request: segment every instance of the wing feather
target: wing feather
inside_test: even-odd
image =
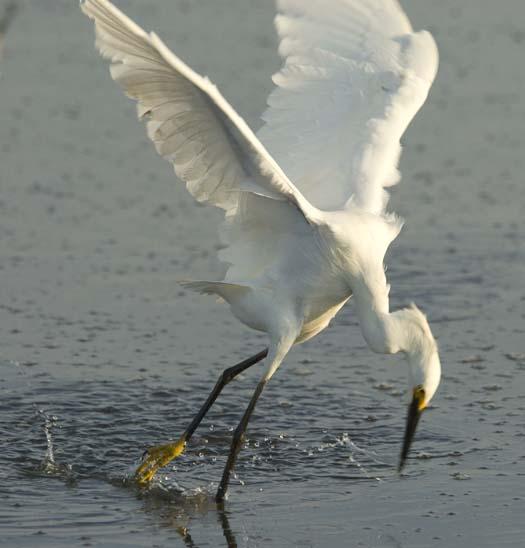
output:
[[[239,194],[256,186],[258,193],[273,199],[284,200],[296,206],[310,223],[316,218],[316,211],[294,186],[240,116],[233,109],[209,80],[197,74],[172,53],[154,33],[148,34],[107,0],[86,0],[81,3],[83,12],[95,21],[97,46],[102,55],[112,61],[111,74],[128,96],[138,101],[138,116],[147,120],[148,135],[154,143],[159,154],[171,161],[177,175],[186,182],[188,190],[197,200],[231,211],[238,207]]]
[[[388,196],[384,188],[397,183],[400,177],[397,166],[401,150],[400,139],[406,128],[424,102],[437,71],[438,59],[437,47],[431,35],[425,31],[414,33],[406,16],[396,0],[277,0],[278,14],[275,21],[280,40],[279,52],[284,59],[283,67],[274,77],[276,88],[269,96],[267,109],[263,116],[265,123],[258,136],[304,196],[319,209],[340,209],[350,203],[373,213],[383,213]]]

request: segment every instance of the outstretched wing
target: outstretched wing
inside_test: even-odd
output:
[[[128,96],[137,100],[139,117],[147,120],[148,134],[160,154],[171,162],[179,178],[186,182],[188,190],[199,201],[211,204],[230,212],[238,207],[241,193],[248,192],[291,203],[311,222],[317,210],[311,206],[289,180],[240,116],[233,109],[209,80],[197,74],[172,53],[154,33],[148,34],[107,0],[85,0],[80,3],[83,12],[95,21],[97,46],[103,56],[112,60],[111,76],[121,85]]]
[[[388,195],[383,188],[397,183],[400,177],[397,168],[401,147],[399,141],[406,128],[424,102],[437,71],[438,51],[432,36],[426,31],[414,33],[397,0],[277,0],[278,13],[275,22],[281,40],[279,51],[284,60],[283,68],[273,78],[277,88],[269,95],[268,108],[263,116],[266,123],[257,135],[288,176],[312,204],[321,209],[340,209],[351,199],[353,204],[373,213],[381,213],[384,209]]]

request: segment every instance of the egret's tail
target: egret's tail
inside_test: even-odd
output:
[[[243,296],[252,289],[248,286],[231,283],[215,281],[180,281],[179,283],[183,286],[192,290],[203,294],[214,295],[214,294],[229,302],[233,301],[238,298]]]

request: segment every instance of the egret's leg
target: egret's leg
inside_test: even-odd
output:
[[[231,473],[235,465],[236,459],[241,447],[246,429],[249,421],[259,397],[267,383],[273,375],[294,343],[300,330],[299,324],[295,325],[295,330],[289,322],[286,329],[282,331],[280,337],[270,345],[270,349],[268,353],[268,368],[258,384],[246,410],[241,420],[234,433],[227,462],[223,472],[222,478],[216,494],[216,503],[222,503],[226,493]]]
[[[237,456],[240,450],[248,423],[255,407],[257,401],[267,382],[267,379],[262,379],[259,383],[241,420],[234,433],[228,458],[216,496],[216,501],[219,503],[223,501],[227,490],[231,473],[233,470]]]
[[[223,371],[209,396],[178,441],[154,447],[148,449],[145,458],[142,463],[138,468],[135,474],[136,481],[140,484],[147,484],[154,476],[157,470],[166,465],[183,452],[187,443],[202,420],[225,386],[235,377],[253,365],[257,363],[266,357],[268,353],[268,348],[257,354]]]

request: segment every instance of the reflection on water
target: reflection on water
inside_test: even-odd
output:
[[[217,526],[221,528],[227,548],[237,548],[237,540],[229,521],[228,512],[223,503],[215,503],[213,494],[202,492],[190,494],[156,488],[143,492],[140,496],[143,503],[142,510],[156,521],[160,526],[173,529],[180,535],[186,546],[198,548],[199,544],[198,539],[191,536],[191,520],[201,518],[203,514],[215,514]]]

